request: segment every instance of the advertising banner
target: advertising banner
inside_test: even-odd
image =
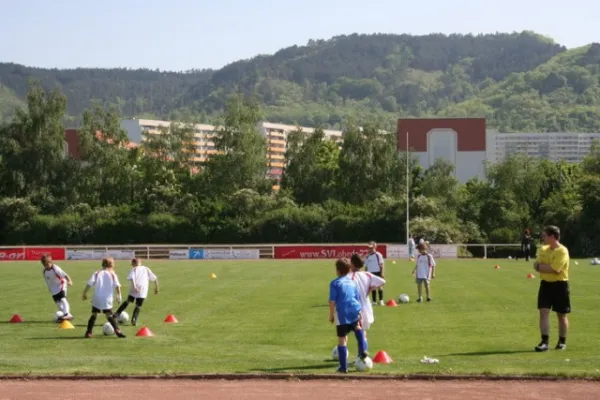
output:
[[[25,249],[23,248],[0,248],[0,262],[3,261],[21,261],[25,260]]]
[[[274,250],[275,259],[325,259],[350,258],[353,253],[357,253],[361,255],[366,255],[370,249],[365,245],[352,246],[350,245],[343,246],[313,245],[308,246],[276,246]],[[380,245],[376,248],[382,255],[385,259],[387,256],[387,245]]]
[[[201,249],[193,248],[189,250],[189,259],[204,259],[204,249]]]
[[[408,249],[408,245],[388,245],[387,248],[387,257],[391,259],[407,259],[409,255]],[[416,253],[413,254],[416,255]]]
[[[256,249],[204,249],[204,259],[260,259],[260,250]]]
[[[180,260],[189,259],[190,252],[186,249],[181,249],[183,250],[170,250],[169,253],[169,259],[176,260]]]
[[[430,250],[429,250],[432,255],[436,258],[458,258],[458,246],[445,244],[445,245],[430,244],[429,246]]]
[[[38,247],[34,248],[25,248],[25,260],[32,261],[40,261],[41,257],[45,254],[47,254],[51,256],[53,260],[57,261],[66,259],[66,248]]]
[[[83,250],[67,249],[66,254],[66,259],[69,260],[92,260],[101,259],[95,257],[95,251],[93,250]]]
[[[104,257],[111,257],[115,259],[116,260],[130,260],[135,257],[135,250],[110,250],[106,251],[100,251],[96,253],[102,253],[102,255],[100,259]]]

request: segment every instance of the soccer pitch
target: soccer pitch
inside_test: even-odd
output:
[[[1,263],[2,321],[0,325],[0,374],[120,374],[231,373],[333,373],[338,364],[329,360],[336,340],[334,327],[328,323],[328,284],[335,274],[333,261],[187,261],[147,260],[146,264],[158,275],[161,287],[160,295],[149,294],[136,328],[125,324],[126,339],[102,336],[101,328],[106,319],[100,314],[92,339],[83,339],[91,305],[81,300],[81,294],[87,280],[100,263],[73,261],[55,262],[74,278],[68,294],[74,317],[75,330],[62,330],[51,321],[56,308],[42,278],[41,265],[36,262]],[[571,328],[566,351],[533,352],[539,339],[536,299],[539,280],[525,278],[532,270],[530,262],[509,260],[441,260],[432,283],[432,302],[418,305],[411,262],[386,260],[386,300],[405,292],[411,296],[411,303],[392,307],[374,307],[376,321],[368,333],[371,354],[384,349],[394,361],[388,365],[375,364],[372,374],[491,374],[600,376],[600,335],[597,306],[600,269],[584,261],[570,267],[573,312],[570,317]],[[118,261],[116,271],[124,287],[129,266],[127,261]],[[135,334],[141,326],[148,326],[156,336],[138,339]],[[551,345],[557,342],[556,319],[553,314],[551,322]],[[26,320],[21,324],[6,323],[15,312]],[[181,321],[175,325],[162,323],[170,312]],[[351,361],[356,357],[356,340],[349,337]],[[424,356],[440,359],[440,364],[420,364]],[[213,271],[218,276],[214,281],[208,277]]]

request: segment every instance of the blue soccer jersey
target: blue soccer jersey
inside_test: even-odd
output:
[[[361,307],[359,292],[356,283],[346,276],[335,278],[330,284],[330,288],[329,301],[334,301],[336,309],[336,321],[337,325],[343,325],[355,323],[359,318]]]

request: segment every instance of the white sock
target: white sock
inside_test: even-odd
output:
[[[69,315],[70,313],[70,306],[68,301],[67,298],[62,298],[61,300],[62,310],[65,315]]]

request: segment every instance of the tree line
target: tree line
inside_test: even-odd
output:
[[[440,160],[424,171],[410,155],[408,180],[406,175],[407,155],[396,153],[396,134],[382,134],[378,122],[346,120],[344,126],[344,140],[341,145],[325,138],[322,128],[309,135],[299,129],[289,134],[284,174],[280,182],[266,180],[266,140],[255,127],[262,118],[261,105],[256,98],[236,94],[229,99],[214,139],[218,153],[201,166],[194,161],[193,126],[187,123],[173,124],[158,135],[148,135],[142,145],[130,148],[117,111],[96,105],[83,113],[80,134],[81,161],[63,156],[65,97],[59,90],[47,92],[36,82],[29,89],[26,106],[18,110],[11,120],[0,127],[0,245],[39,244],[240,243],[287,243],[379,241],[405,243],[406,193],[409,185],[410,233],[427,238],[431,243],[516,243],[525,227],[538,231],[548,223],[559,225],[573,254],[588,256],[599,254],[600,219],[595,215],[600,208],[600,148],[595,146],[580,166],[515,156],[488,168],[488,181],[473,179],[462,185],[454,178],[452,165]],[[281,183],[279,191],[273,191],[273,183]]]

